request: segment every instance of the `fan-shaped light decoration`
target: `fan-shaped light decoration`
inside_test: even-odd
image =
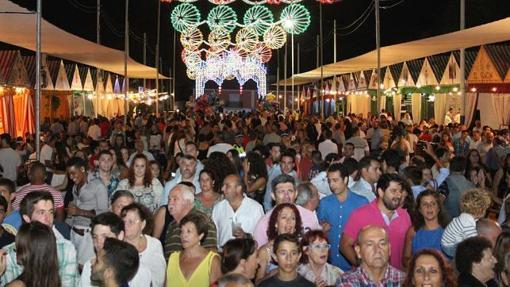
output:
[[[239,48],[249,52],[254,50],[257,46],[258,42],[258,37],[256,33],[253,29],[245,27],[239,30],[236,35],[236,43]]]
[[[291,4],[284,8],[281,14],[280,18],[281,24],[284,30],[289,33],[294,34],[294,35],[303,33],[309,26],[311,21],[309,12],[303,5],[299,4]]]
[[[187,3],[183,3],[176,6],[173,10],[171,14],[171,21],[172,25],[177,32],[182,32],[186,29],[190,27],[197,26],[200,21],[200,13],[197,7],[191,4]]]
[[[237,46],[234,46],[232,49],[233,51],[237,53],[242,57],[244,58],[249,55],[249,51],[244,50]]]
[[[188,69],[196,69],[201,62],[202,60],[199,53],[198,53],[194,51],[190,51],[184,50],[183,53],[185,54],[184,57],[183,61],[186,65]]]
[[[225,28],[228,32],[232,32],[235,28],[237,24],[237,16],[234,10],[228,6],[223,5],[212,8],[208,15],[207,22],[211,30],[218,28]]]
[[[185,49],[191,50],[195,50],[199,48],[203,41],[203,36],[201,31],[196,27],[189,27],[182,32],[180,37],[181,43]]]
[[[273,26],[264,33],[264,37],[263,38],[264,42],[269,48],[274,49],[280,49],[285,44],[287,36],[286,33],[281,26],[277,25]]]
[[[257,47],[252,53],[252,55],[258,59],[263,63],[268,63],[272,56],[272,50],[263,43],[259,43],[257,46]]]
[[[255,30],[258,35],[262,36],[267,29],[269,29],[274,21],[273,15],[269,9],[265,6],[257,5],[247,10],[243,17],[245,25]]]
[[[264,0],[243,0],[243,2],[245,2],[246,4],[253,5],[257,5],[264,4],[268,1]]]
[[[223,51],[229,47],[231,39],[230,33],[225,28],[217,27],[216,29],[212,30],[208,37],[208,41],[211,51],[211,52],[215,53],[218,52]]]

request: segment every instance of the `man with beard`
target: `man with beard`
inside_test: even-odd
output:
[[[138,252],[135,247],[128,243],[112,238],[107,238],[105,240],[103,249],[99,251],[97,257],[94,261],[92,266],[91,281],[99,286],[127,286],[127,282],[136,274],[140,263]]]
[[[180,174],[171,180],[166,183],[164,187],[164,192],[161,198],[161,206],[168,204],[168,197],[171,191],[175,186],[181,182],[188,182],[192,183],[195,188],[195,195],[201,192],[199,180],[199,172],[197,172],[197,159],[191,155],[186,154],[181,157],[179,161],[179,166]]]
[[[389,262],[391,245],[388,238],[388,234],[384,227],[369,225],[362,228],[359,232],[357,242],[355,248],[356,255],[361,261],[360,266],[343,274],[337,281],[336,286],[342,287],[367,286],[401,286],[405,278],[404,273],[390,266]]]
[[[402,269],[402,254],[405,241],[405,236],[408,229],[411,225],[410,217],[406,210],[400,207],[405,192],[403,188],[405,181],[400,176],[393,174],[383,174],[377,182],[377,199],[368,204],[361,207],[352,212],[346,224],[341,238],[340,249],[343,255],[349,260],[351,264],[356,264],[356,253],[354,247],[358,233],[364,226],[371,225],[382,226],[387,232],[391,249],[391,265],[396,268]]]

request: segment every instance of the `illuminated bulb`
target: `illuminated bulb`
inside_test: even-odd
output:
[[[281,99],[282,99],[282,95],[279,95],[278,98]]]
[[[457,92],[458,91],[458,87],[453,87],[452,91],[453,89],[453,92]]]
[[[90,94],[86,97],[90,100],[94,97],[92,96],[94,95]]]
[[[421,85],[419,84],[416,85],[417,88],[421,88]]]
[[[439,91],[440,90],[440,86],[439,85],[435,87],[435,90]]]
[[[494,86],[491,90],[494,92],[498,91],[497,90],[496,86],[495,88]]]
[[[384,84],[380,84],[380,89],[383,89],[384,88]]]
[[[476,92],[477,90],[474,86],[472,89],[471,87],[471,92]]]
[[[329,98],[325,100],[327,101],[325,102],[328,102],[329,104],[330,100]]]

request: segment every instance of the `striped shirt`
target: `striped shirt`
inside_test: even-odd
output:
[[[168,226],[165,240],[164,249],[165,260],[168,261],[170,254],[174,252],[183,250],[180,237],[181,229],[178,222],[174,220]],[[216,250],[217,244],[217,234],[215,225],[211,219],[204,213],[199,211],[194,207],[188,214],[192,213],[196,213],[203,216],[204,218],[208,220],[208,232],[205,240],[202,246],[207,249]]]
[[[67,240],[53,227],[53,231],[56,238],[56,243],[60,278],[63,287],[73,287],[77,285],[78,281],[78,269],[76,251],[74,245],[68,240]],[[4,273],[0,278],[0,285],[4,286],[19,277],[23,271],[23,267],[17,263],[15,242],[2,248],[6,251],[6,269]]]
[[[23,198],[28,194],[34,191],[45,191],[51,193],[54,201],[54,205],[56,209],[60,209],[64,208],[64,202],[62,196],[62,194],[50,185],[45,183],[38,185],[32,184],[28,184],[21,187],[19,189],[15,194],[15,199],[12,204],[13,209],[15,210],[19,209],[20,204]]]
[[[476,220],[471,214],[465,213],[461,213],[459,216],[454,218],[447,226],[442,236],[441,241],[441,246],[443,250],[448,256],[453,257],[455,254],[456,247],[459,243],[468,238],[473,237],[478,235],[476,228]]]
[[[370,279],[369,275],[364,271],[362,267],[358,267],[350,271],[343,273],[337,281],[336,284],[337,287],[375,287],[379,286],[392,287],[400,287],[405,279],[405,274],[392,266],[388,265],[383,277],[380,282],[380,285]]]

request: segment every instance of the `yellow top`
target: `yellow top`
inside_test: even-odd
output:
[[[176,252],[172,253],[170,257],[168,263],[167,272],[166,287],[206,287],[210,286],[210,275],[212,263],[213,258],[219,255],[217,253],[210,251],[207,255],[193,272],[189,279],[187,281],[181,270],[179,262],[180,260],[180,252]]]

